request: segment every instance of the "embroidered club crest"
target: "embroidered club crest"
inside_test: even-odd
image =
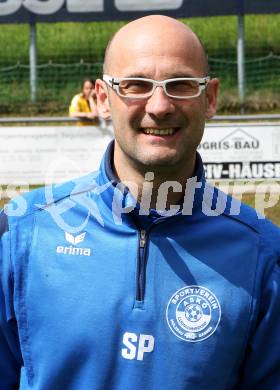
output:
[[[192,342],[197,342],[205,340],[213,334],[217,328],[219,324],[221,316],[221,311],[220,304],[216,296],[207,288],[200,286],[187,286],[175,292],[168,302],[166,313],[166,320],[171,331],[179,338],[185,341]]]

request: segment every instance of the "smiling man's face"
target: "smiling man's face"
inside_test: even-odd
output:
[[[215,112],[217,81],[213,80],[199,97],[188,99],[177,99],[166,96],[162,88],[158,86],[151,97],[143,99],[131,99],[119,97],[116,92],[106,85],[99,89],[101,105],[110,112],[114,128],[116,141],[115,146],[114,162],[117,172],[119,165],[131,164],[142,171],[173,168],[193,170],[195,161],[195,152],[202,137],[206,117],[212,116]],[[192,32],[181,23],[166,17],[155,16],[140,19],[129,24],[118,33],[113,40],[106,63],[106,73],[113,77],[140,77],[161,80],[179,77],[205,77],[207,69],[205,55],[199,41]]]

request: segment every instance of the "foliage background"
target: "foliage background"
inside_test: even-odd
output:
[[[90,23],[61,23],[37,24],[38,66],[38,85],[37,104],[32,104],[30,100],[29,83],[29,25],[0,25],[0,115],[15,114],[47,114],[66,113],[70,98],[79,91],[81,80],[86,77],[97,78],[102,72],[102,61],[106,45],[112,34],[125,22],[94,22]],[[246,55],[246,91],[247,95],[245,110],[252,113],[262,111],[271,112],[280,111],[280,14],[272,15],[245,15]],[[221,83],[221,91],[219,112],[238,112],[240,108],[238,100],[237,85],[236,43],[237,37],[237,17],[233,16],[184,19],[183,21],[191,26],[203,41],[209,56],[211,75],[220,77]]]

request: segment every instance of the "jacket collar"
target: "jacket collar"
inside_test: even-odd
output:
[[[114,145],[114,141],[111,141],[108,146],[101,163],[100,170],[100,174],[101,184],[111,182],[111,185],[106,192],[103,197],[104,200],[111,210],[113,206],[112,203],[116,204],[120,204],[125,213],[132,211],[134,212],[140,209],[140,206],[130,193],[128,187],[123,184],[118,178],[115,173],[113,163]],[[201,208],[201,204],[203,197],[203,193],[205,185],[205,177],[203,163],[200,155],[197,151],[196,158],[195,173],[193,177],[188,180],[184,201],[178,214],[181,214],[183,207],[184,209],[184,214],[188,215],[195,211],[197,208]],[[150,209],[149,215],[159,216],[156,210]],[[168,217],[171,213],[167,212],[165,213],[160,213],[160,216]]]

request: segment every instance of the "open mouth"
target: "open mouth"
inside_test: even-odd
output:
[[[148,135],[165,136],[171,136],[177,132],[178,128],[166,128],[162,129],[152,128],[143,128],[141,129],[143,133]]]

